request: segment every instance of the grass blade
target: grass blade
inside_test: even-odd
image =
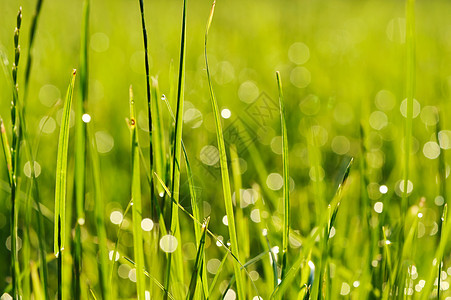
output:
[[[223,135],[218,106],[213,90],[208,62],[207,51],[207,41],[209,29],[213,18],[215,5],[215,0],[213,3],[207,25],[205,35],[205,42],[204,47],[205,59],[210,96],[215,122],[216,134],[218,145],[220,165],[223,189],[223,193],[226,212],[228,222],[229,236],[231,243],[231,250],[235,257],[239,257],[238,244],[236,234],[235,221],[230,186],[230,182],[227,163],[227,159]],[[233,263],[236,282],[238,299],[245,299],[245,289],[243,280],[241,274],[240,265],[237,261]]]
[[[175,126],[173,145],[172,177],[171,194],[175,202],[170,204],[169,225],[170,233],[174,235],[181,246],[181,242],[179,218],[178,209],[174,209],[179,200],[180,176],[180,165],[182,138],[184,103],[185,75],[186,38],[186,13],[187,1],[183,0],[182,27],[180,50],[180,59],[177,94],[177,102]],[[184,274],[183,276],[182,257],[180,247],[177,248],[174,254],[176,262],[176,281],[183,282]],[[166,290],[165,299],[167,299],[167,293],[169,290],[172,258],[172,254],[169,252],[166,275]]]
[[[282,151],[283,167],[283,176],[284,180],[283,185],[283,202],[284,210],[283,233],[283,245],[282,270],[282,278],[286,275],[287,259],[287,254],[289,237],[290,225],[290,210],[289,189],[290,191],[289,182],[289,170],[288,145],[287,130],[285,118],[285,110],[281,79],[280,74],[277,70],[276,75],[278,87],[280,108],[281,123],[282,139],[282,145],[283,153]]]
[[[207,219],[202,226],[202,229],[201,238],[199,242],[196,258],[194,266],[194,270],[192,274],[190,284],[188,289],[188,293],[186,299],[192,300],[194,298],[196,290],[196,286],[198,285],[199,271],[206,268],[202,266],[205,265],[204,260],[205,254],[204,250],[206,234],[206,229],[208,225],[210,219],[208,217]]]
[[[132,200],[133,232],[134,254],[136,262],[136,278],[138,299],[145,299],[145,290],[144,267],[143,240],[141,225],[142,219],[141,187],[140,174],[140,161],[138,141],[138,132],[136,123],[134,101],[132,88],[130,85],[130,121],[131,143],[131,153],[132,175]]]
[[[90,0],[85,0],[83,7],[83,18],[81,34],[80,68],[79,69],[80,79],[79,92],[78,94],[79,98],[75,106],[75,159],[74,177],[75,179],[75,216],[76,220],[74,246],[73,250],[74,254],[74,285],[75,299],[80,299],[81,295],[81,281],[80,279],[82,271],[82,255],[83,249],[81,237],[80,226],[84,226],[85,220],[84,206],[85,198],[86,157],[86,124],[82,119],[84,116],[87,99],[88,85],[88,47],[89,25],[89,20]]]
[[[108,277],[108,259],[107,236],[105,225],[104,214],[105,201],[102,192],[101,175],[99,157],[98,157],[96,140],[93,138],[92,131],[88,123],[86,127],[88,136],[93,141],[88,149],[90,150],[92,166],[92,172],[95,198],[94,205],[97,235],[99,243],[99,262],[98,266],[99,276],[99,280],[102,298],[106,300],[111,299],[111,292],[108,286],[107,275]],[[113,258],[116,255],[115,252]]]
[[[67,166],[68,154],[69,132],[69,124],[70,116],[76,72],[76,70],[73,70],[72,76],[66,95],[62,118],[58,146],[57,160],[56,179],[55,197],[54,230],[54,252],[58,259],[58,299],[64,299],[62,292],[62,280],[63,268],[62,259],[65,242],[66,223],[65,220],[66,195],[67,191]]]
[[[242,192],[241,193],[242,185],[242,180],[240,170],[240,165],[236,145],[232,144],[230,147],[230,157],[232,168],[232,174],[234,185],[235,198],[236,212],[237,237],[242,243],[238,254],[241,261],[242,261],[249,256],[249,247],[248,223],[247,221],[248,219],[243,216],[243,212],[241,204],[242,198],[241,200]]]
[[[416,77],[415,68],[415,0],[406,0],[406,64],[407,68],[406,73],[406,85],[407,107],[407,112],[405,126],[404,137],[403,176],[404,184],[402,196],[402,204],[401,211],[403,219],[403,223],[404,225],[408,204],[408,198],[407,191],[409,176],[410,155],[412,138],[413,103],[415,92],[415,75]]]

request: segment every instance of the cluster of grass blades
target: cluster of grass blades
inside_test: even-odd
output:
[[[31,140],[27,126],[26,111],[37,25],[43,2],[38,0],[31,23],[24,77],[23,92],[19,93],[20,32],[22,23],[22,8],[18,12],[14,37],[14,61],[10,71],[5,53],[0,52],[1,63],[12,95],[10,124],[0,118],[0,130],[10,196],[10,281],[5,291],[15,299],[82,299],[119,299],[130,296],[139,299],[306,299],[333,299],[338,297],[335,278],[357,278],[354,287],[362,286],[356,295],[363,298],[410,299],[406,292],[410,287],[415,254],[413,250],[419,248],[418,229],[427,208],[423,197],[411,206],[408,187],[412,172],[413,110],[415,91],[415,0],[406,0],[406,116],[403,137],[401,200],[398,220],[385,211],[376,216],[366,187],[370,184],[365,157],[369,152],[365,143],[369,130],[362,120],[358,142],[359,186],[362,231],[367,235],[367,244],[362,247],[364,260],[358,273],[343,265],[337,273],[338,259],[347,255],[333,252],[336,239],[332,240],[343,207],[354,176],[350,174],[355,158],[343,159],[344,165],[336,170],[340,177],[336,190],[327,187],[321,176],[323,156],[313,119],[305,119],[305,142],[308,153],[310,196],[315,198],[313,212],[302,210],[297,200],[302,196],[290,194],[290,156],[292,129],[289,124],[292,93],[285,93],[282,84],[283,72],[276,71],[275,86],[278,92],[280,127],[280,143],[281,195],[264,185],[269,172],[255,142],[251,141],[247,149],[256,172],[252,182],[252,223],[248,218],[249,209],[244,194],[246,184],[237,145],[227,143],[220,107],[221,97],[216,98],[208,41],[216,6],[214,0],[206,24],[204,40],[205,77],[218,156],[216,165],[220,178],[222,204],[214,203],[214,210],[223,211],[227,233],[225,238],[219,235],[218,221],[203,213],[202,198],[196,190],[196,174],[189,156],[190,144],[183,137],[185,110],[185,87],[187,55],[187,0],[182,1],[180,48],[177,76],[173,76],[174,66],[171,61],[168,98],[160,93],[158,71],[151,70],[150,48],[143,0],[138,0],[143,42],[145,78],[145,97],[133,93],[132,84],[129,90],[130,182],[128,204],[114,230],[107,226],[106,209],[111,202],[104,197],[103,174],[94,126],[88,113],[89,75],[90,0],[84,0],[81,32],[79,82],[74,69],[62,106],[55,175],[54,213],[43,204],[34,168],[40,139]],[[447,202],[441,208],[435,252],[428,257],[431,263],[418,296],[422,299],[442,296],[443,263],[449,260],[447,244],[451,234],[448,207]],[[443,150],[438,158],[437,189],[446,202],[447,196],[447,165]],[[306,213],[315,225],[312,231],[299,230],[292,216]],[[47,255],[45,234],[46,220],[53,218],[53,254]],[[141,144],[139,114],[140,103],[146,104],[146,145]],[[30,165],[30,179],[21,178],[24,157]],[[128,271],[127,294],[122,289],[123,269]],[[434,137],[438,142],[442,123],[438,115]],[[73,145],[71,131],[72,106],[75,114]],[[25,192],[21,193],[21,179],[29,180]],[[23,237],[22,253],[18,251],[19,234]],[[238,132],[242,139],[249,140],[249,132]],[[182,193],[189,194],[189,203],[182,202]],[[187,189],[183,189],[182,180],[186,177]],[[215,268],[208,264],[214,256]],[[94,269],[88,264],[93,261],[97,262]]]

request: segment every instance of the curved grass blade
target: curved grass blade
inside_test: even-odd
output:
[[[239,255],[233,207],[230,186],[230,182],[227,163],[227,159],[224,142],[222,127],[220,120],[218,105],[213,90],[210,72],[208,64],[207,47],[208,32],[213,18],[215,5],[215,0],[213,3],[207,25],[205,35],[204,49],[208,86],[209,84],[210,98],[215,121],[216,133],[218,145],[220,165],[223,189],[223,193],[226,212],[228,222],[229,236],[231,243],[231,250],[235,257]],[[245,299],[245,289],[240,270],[240,264],[236,262],[233,263],[237,286],[237,294],[239,299]]]
[[[282,278],[286,275],[287,259],[287,254],[289,237],[290,225],[290,217],[289,180],[289,169],[288,146],[287,129],[286,125],[285,116],[285,110],[283,92],[282,88],[282,84],[279,71],[277,71],[276,74],[279,96],[280,111],[281,121],[282,141],[282,145],[283,153],[282,151],[283,167],[283,176],[284,180],[283,185],[283,202],[284,210],[283,233],[283,248],[282,267],[282,272],[281,276]]]
[[[138,141],[138,132],[136,124],[133,91],[130,85],[130,121],[131,143],[131,153],[132,175],[132,204],[133,226],[133,232],[134,254],[136,262],[136,278],[138,299],[145,299],[144,261],[143,246],[143,241],[141,225],[142,217],[141,189],[140,174],[140,161]]]
[[[63,268],[62,259],[65,242],[66,223],[65,220],[66,195],[67,191],[67,166],[68,154],[69,132],[69,124],[70,116],[76,72],[76,70],[73,70],[72,76],[66,95],[61,124],[58,146],[57,160],[56,179],[55,197],[54,230],[54,252],[58,259],[58,299],[64,299],[62,292],[62,280]]]

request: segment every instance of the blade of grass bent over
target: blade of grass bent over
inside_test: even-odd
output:
[[[136,278],[138,299],[145,299],[145,290],[144,267],[143,241],[141,225],[142,219],[141,187],[140,178],[140,160],[138,144],[138,132],[136,124],[134,101],[132,88],[130,85],[130,120],[131,142],[131,153],[132,175],[132,201],[133,233],[134,253],[136,264]]]
[[[284,180],[283,185],[283,202],[284,210],[283,233],[283,246],[282,269],[282,278],[286,275],[287,259],[287,253],[289,237],[290,221],[290,211],[289,188],[289,174],[288,151],[288,145],[287,130],[285,118],[285,110],[283,93],[282,88],[282,84],[279,72],[277,70],[276,74],[279,96],[280,111],[281,121],[282,141],[282,145],[283,153],[282,151],[283,167],[283,176]]]
[[[65,219],[66,195],[67,189],[67,166],[68,154],[69,132],[69,124],[72,101],[76,70],[74,70],[72,76],[66,95],[61,124],[58,146],[56,177],[55,198],[54,229],[54,252],[58,259],[58,299],[64,299],[62,292],[62,280],[63,268],[62,259],[65,242],[65,234],[66,230],[65,225],[66,224]]]
[[[208,62],[207,51],[207,43],[208,33],[214,13],[215,2],[214,0],[206,28],[204,50],[207,75],[208,85],[209,85],[210,97],[215,121],[217,141],[218,143],[219,157],[222,181],[225,207],[228,222],[229,236],[231,243],[231,252],[238,258],[238,244],[237,240],[233,207],[230,186],[230,181],[229,177],[225,147],[220,119],[218,105],[213,90]],[[234,261],[234,270],[236,281],[238,299],[245,299],[245,293],[243,280],[241,274],[239,262]]]

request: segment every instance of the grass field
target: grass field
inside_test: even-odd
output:
[[[0,2],[0,104],[2,153],[0,160],[0,299],[434,299],[451,299],[451,225],[447,203],[451,132],[447,119],[451,106],[451,2],[443,0],[430,1],[346,0],[244,1],[130,0],[26,0]]]

